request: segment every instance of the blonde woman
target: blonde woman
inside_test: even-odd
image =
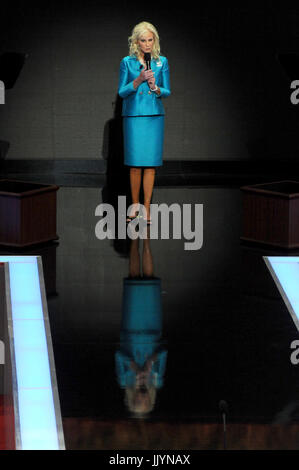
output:
[[[160,54],[160,45],[158,32],[152,24],[147,22],[141,22],[135,26],[129,39],[129,56],[124,57],[120,64],[119,82],[118,93],[123,99],[122,115],[123,119],[125,165],[130,166],[130,180],[132,200],[132,210],[127,220],[129,222],[137,216],[139,211],[141,183],[143,179],[144,206],[146,210],[145,218],[150,225],[150,207],[155,177],[155,168],[162,165],[164,133],[164,107],[161,99],[170,95],[170,85],[168,59]],[[151,54],[151,64],[150,69],[146,70],[144,53]]]

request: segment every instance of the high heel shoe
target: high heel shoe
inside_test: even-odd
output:
[[[132,209],[132,215],[127,216],[126,221],[128,223],[134,220],[138,217],[139,217],[139,213],[140,203],[133,203],[132,206],[131,211]],[[134,211],[135,209],[135,213]]]

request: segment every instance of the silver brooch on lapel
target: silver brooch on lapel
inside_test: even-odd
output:
[[[159,59],[156,63],[157,66],[160,67],[162,66],[162,63]]]

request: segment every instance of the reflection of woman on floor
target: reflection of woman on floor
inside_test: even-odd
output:
[[[120,338],[120,348],[116,353],[116,370],[119,385],[125,389],[125,399],[128,407],[135,417],[144,417],[154,408],[157,390],[162,387],[167,355],[167,351],[163,349],[161,340],[162,330],[161,285],[161,281],[153,276],[153,262],[148,238],[143,241],[142,265],[143,276],[140,275],[139,239],[131,241],[130,260],[130,270],[129,277],[124,280],[121,333]]]

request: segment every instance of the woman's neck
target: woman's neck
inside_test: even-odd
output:
[[[138,56],[138,60],[142,62],[145,62],[144,55],[143,51],[142,53],[141,51]]]

